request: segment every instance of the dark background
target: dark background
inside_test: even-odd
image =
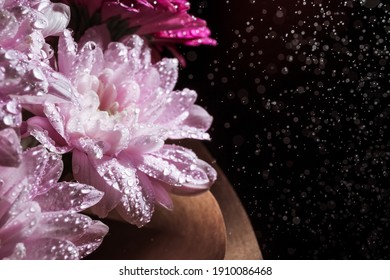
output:
[[[207,1],[191,0],[193,14],[206,20],[219,44],[215,47],[182,48],[189,65],[181,70],[179,87],[190,87],[199,93],[198,102],[215,117],[211,131],[212,141],[205,143],[229,178],[242,201],[253,224],[265,259],[387,259],[390,255],[390,218],[389,160],[390,153],[389,122],[389,68],[390,6],[388,1],[372,0],[363,1],[285,0],[212,0]]]

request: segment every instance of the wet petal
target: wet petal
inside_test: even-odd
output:
[[[41,216],[40,208],[37,202],[30,202],[24,203],[17,203],[12,206],[8,213],[7,219],[7,223],[1,226],[0,231],[0,240],[5,244],[15,244],[21,241],[31,235],[36,229]]]
[[[99,221],[92,221],[87,230],[79,239],[75,240],[73,240],[73,242],[77,247],[79,254],[80,258],[82,258],[96,250],[99,247],[103,240],[103,237],[108,233],[109,229],[106,225]]]
[[[74,41],[72,37],[72,33],[68,30],[64,30],[64,32],[60,35],[59,39],[58,48],[58,59],[59,71],[66,76],[70,76],[70,74],[72,71],[73,64],[76,58],[77,49],[77,45]]]
[[[75,244],[67,240],[61,240],[53,238],[40,238],[38,239],[29,240],[24,243],[23,253],[25,253],[21,259],[32,260],[76,260],[80,258],[79,254],[78,249]],[[15,257],[11,257],[10,259],[18,259],[18,252],[16,252]],[[19,255],[21,254],[19,251]]]
[[[184,89],[185,90],[172,92],[170,97],[166,101],[164,105],[164,109],[161,114],[157,121],[161,124],[172,125],[176,125],[177,126],[181,123],[187,118],[192,107],[197,97],[197,95],[195,91]]]
[[[61,182],[56,184],[48,191],[34,198],[34,201],[37,201],[40,205],[42,210],[46,212],[55,211],[59,211],[61,210],[66,211],[70,210],[79,212],[84,210],[94,205],[100,201],[103,195],[103,193],[88,185],[76,183]]]
[[[27,125],[27,129],[30,135],[37,139],[44,147],[53,152],[62,154],[70,151],[72,149],[67,144],[65,139],[57,132],[51,124],[49,119],[43,117],[35,116],[28,119],[26,123]],[[59,129],[61,132],[60,128]]]
[[[48,24],[46,28],[43,29],[43,33],[45,37],[54,35],[58,35],[68,26],[70,19],[70,7],[64,4],[60,3],[55,3],[47,6],[40,11],[45,15],[48,20]]]
[[[197,105],[193,105],[189,111],[189,116],[184,120],[183,125],[195,128],[200,130],[204,132],[208,130],[212,124],[213,118],[205,109]]]
[[[142,226],[150,221],[154,208],[154,200],[153,191],[148,184],[137,177],[134,168],[130,166],[124,166],[115,158],[107,158],[100,160],[97,159],[93,162],[96,169],[100,176],[104,179],[107,184],[119,189],[122,193],[120,201],[116,209],[121,216],[127,221],[138,226]],[[98,208],[99,204],[92,208],[94,209]]]
[[[172,198],[170,197],[169,193],[166,188],[165,188],[156,180],[150,179],[153,180],[153,188],[156,201],[158,204],[169,210],[173,210],[174,205],[173,204]]]
[[[103,197],[100,201],[97,206],[92,207],[91,209],[94,213],[100,217],[106,217],[108,213],[116,207],[120,200],[122,196],[122,194],[119,188],[118,184],[109,177],[104,177],[98,173],[86,154],[75,150],[73,153],[72,161],[73,173],[74,178],[79,182],[93,186],[100,191],[104,193]],[[99,167],[98,163],[95,164]]]
[[[60,211],[56,212],[44,212],[39,222],[39,227],[34,230],[34,235],[43,238],[47,238],[68,239],[68,240],[80,238],[86,231],[89,225],[92,221],[90,217],[78,213],[70,212],[65,212]]]
[[[20,138],[17,134],[14,129],[8,128],[0,131],[0,165],[5,166],[15,167],[19,165],[21,160],[22,150],[20,143]]]
[[[152,154],[144,156],[142,162],[137,166],[139,170],[151,177],[173,186],[172,192],[187,194],[201,192],[206,190],[213,184],[216,179],[216,171],[207,163],[197,158],[193,151],[176,145],[165,145],[161,150]]]
[[[129,152],[137,154],[141,154],[148,153],[159,150],[163,145],[164,141],[160,138],[156,136],[142,135],[143,136],[136,137],[131,140],[126,151]]]

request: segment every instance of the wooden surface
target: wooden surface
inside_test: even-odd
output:
[[[182,197],[178,196],[172,196],[174,203],[174,210],[170,211],[159,208],[155,213],[151,222],[146,226],[140,229],[132,225],[124,223],[117,214],[113,213],[104,221],[110,228],[110,232],[105,238],[102,245],[86,259],[202,259],[227,259],[231,260],[238,259],[244,260],[251,259],[263,259],[254,232],[244,208],[229,181],[202,143],[198,141],[186,141],[179,143],[194,150],[199,157],[213,165],[218,173],[218,179],[214,186],[209,191],[199,195]]]

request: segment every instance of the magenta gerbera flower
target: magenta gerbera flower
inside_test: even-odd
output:
[[[178,44],[193,46],[204,45],[216,45],[216,41],[209,37],[211,33],[205,21],[189,14],[190,5],[187,0],[102,0],[95,1],[79,0],[64,0],[63,2],[69,4],[72,8],[72,19],[70,26],[75,32],[76,41],[81,37],[88,28],[95,26],[99,26],[104,27],[107,37],[106,41],[118,41],[126,35],[135,34],[142,36],[154,51],[153,54],[157,59],[161,59],[160,54],[165,47],[170,51],[184,63],[184,61],[181,56],[174,47]]]
[[[171,209],[172,205],[168,192],[192,194],[207,190],[216,179],[216,172],[210,165],[199,159],[191,150],[175,145],[169,145],[165,143],[167,139],[181,139],[185,138],[210,139],[207,130],[211,126],[212,118],[204,109],[195,104],[197,94],[190,89],[174,90],[178,72],[178,63],[176,59],[164,59],[152,65],[150,50],[136,34],[126,38],[121,42],[112,42],[103,50],[99,34],[92,28],[85,37],[95,39],[91,42],[81,37],[81,42],[87,41],[78,48],[69,31],[65,31],[59,42],[58,61],[59,71],[68,78],[79,93],[78,104],[54,104],[47,101],[43,106],[43,115],[30,118],[27,122],[30,134],[48,148],[59,153],[73,152],[73,175],[80,182],[92,185],[105,193],[104,197],[93,209],[94,213],[104,218],[111,210],[116,209],[126,221],[141,226],[149,222],[156,203]]]
[[[21,164],[17,167],[0,167],[0,259],[80,259],[89,254],[97,248],[108,231],[108,227],[99,221],[92,220],[89,216],[77,213],[97,203],[101,198],[103,194],[90,186],[77,183],[57,182],[62,172],[63,166],[60,156],[49,152],[41,147],[36,147],[23,153]]]

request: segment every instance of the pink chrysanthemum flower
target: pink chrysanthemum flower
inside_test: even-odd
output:
[[[166,48],[170,51],[184,63],[182,56],[176,50],[175,45],[180,44],[192,46],[205,45],[216,45],[216,41],[209,37],[211,33],[205,21],[189,14],[190,5],[188,0],[102,0],[95,1],[81,0],[64,0],[63,2],[69,4],[72,8],[72,12],[75,16],[72,19],[70,26],[76,33],[76,39],[80,37],[88,27],[99,25],[103,25],[107,30],[108,37],[106,41],[119,41],[124,35],[136,34],[142,36],[154,50],[153,54],[157,59],[161,58],[159,54]]]
[[[42,101],[42,97],[47,94],[44,98],[59,101],[69,100],[72,94],[64,78],[53,70],[49,65],[49,60],[53,53],[49,45],[45,43],[45,37],[58,34],[63,31],[69,22],[70,14],[69,7],[63,4],[54,4],[47,0],[41,0],[29,1],[25,0],[15,1],[6,0],[0,2],[0,165],[11,166],[16,166],[20,163],[21,153],[19,134],[19,129],[21,122],[21,112],[19,103],[38,103]]]
[[[95,37],[95,42],[88,41],[78,49],[69,31],[60,36],[58,58],[59,71],[68,77],[79,93],[79,106],[67,104],[57,105],[46,103],[43,108],[44,116],[33,117],[27,121],[30,133],[48,148],[61,153],[72,151],[73,159],[73,175],[80,182],[92,185],[106,194],[93,211],[102,218],[115,208],[124,219],[133,224],[141,226],[148,222],[152,215],[155,202],[171,209],[172,205],[168,192],[191,194],[207,190],[213,183],[216,178],[216,172],[212,167],[200,159],[190,150],[179,146],[165,144],[165,140],[187,138],[210,139],[206,131],[211,126],[212,118],[204,109],[194,103],[197,96],[195,92],[187,89],[180,91],[173,90],[178,76],[178,63],[176,59],[164,59],[156,64],[151,63],[150,50],[139,36],[134,35],[125,39],[122,43],[112,41],[103,52],[98,34],[90,30],[91,34],[86,34],[87,38]]]
[[[89,254],[97,248],[108,231],[108,227],[99,221],[95,221],[79,212],[97,203],[102,198],[102,193],[87,185],[77,183],[57,182],[62,172],[63,165],[60,156],[49,152],[41,147],[36,147],[23,153],[22,163],[17,167],[0,167],[0,259],[80,259]]]

